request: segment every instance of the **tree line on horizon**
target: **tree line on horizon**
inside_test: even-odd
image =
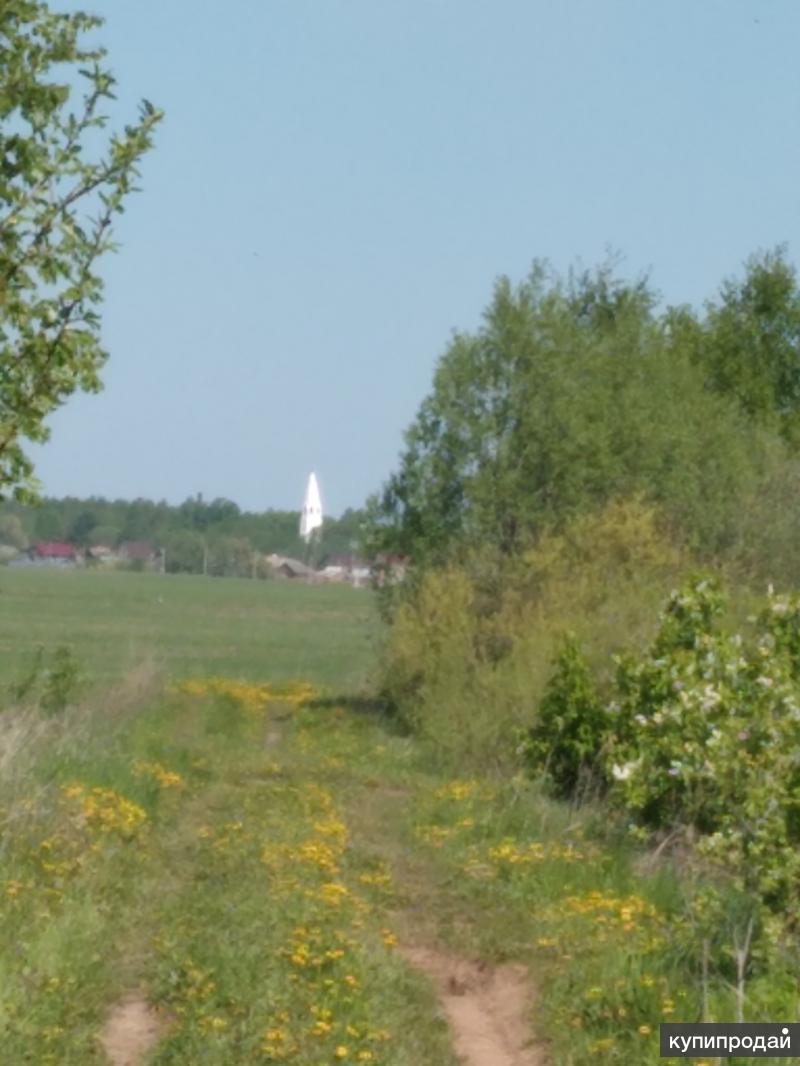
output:
[[[242,510],[235,502],[221,497],[206,502],[199,494],[178,505],[141,499],[130,501],[99,498],[44,498],[35,505],[11,500],[0,502],[0,541],[21,550],[38,541],[63,541],[82,549],[103,545],[113,549],[128,541],[149,541],[156,549],[165,549],[168,572],[201,573],[210,554],[212,570],[231,575],[250,574],[253,554],[276,554],[304,559],[307,547],[299,536],[299,511],[271,509],[259,513]],[[339,519],[326,517],[313,549],[315,561],[322,562],[334,555],[352,555],[357,550],[363,512],[348,508]]]

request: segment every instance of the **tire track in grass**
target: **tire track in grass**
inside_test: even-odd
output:
[[[442,925],[453,931],[466,930],[477,922],[474,915],[464,913],[440,877],[402,842],[399,827],[402,808],[410,798],[409,791],[383,784],[371,790],[369,803],[362,798],[351,806],[351,822],[359,846],[380,856],[392,873],[393,882],[403,904],[392,918],[400,936],[399,951],[410,967],[430,979],[451,1032],[454,1053],[465,1066],[546,1066],[546,1055],[529,1022],[536,990],[525,965],[510,963],[494,966],[482,960],[473,960],[440,946]]]
[[[326,745],[305,744],[304,716],[266,714],[265,702],[250,686],[215,680],[213,692],[186,692],[187,706],[197,717],[188,758],[201,756],[208,769],[208,780],[187,790],[176,821],[159,832],[157,862],[171,890],[154,898],[149,951],[137,976],[155,1004],[164,1005],[175,1022],[152,1034],[146,999],[131,992],[106,1021],[115,1036],[132,1027],[134,1039],[147,1042],[113,1049],[106,1033],[106,1047],[112,1066],[142,1066],[143,1062],[166,1063],[324,1062],[369,1063],[378,1066],[443,1066],[450,1061],[446,1029],[422,980],[411,976],[384,925],[380,880],[353,860],[339,789],[328,786]],[[239,715],[234,704],[243,704],[247,714]]]

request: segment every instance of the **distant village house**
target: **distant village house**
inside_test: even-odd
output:
[[[272,554],[266,557],[274,576],[289,579],[300,579],[313,580],[316,576],[315,570],[298,560],[288,557]]]
[[[18,558],[11,561],[10,566],[35,566],[65,568],[70,568],[75,566],[80,556],[75,546],[66,542],[52,541],[37,541],[25,553]]]
[[[160,553],[152,542],[145,540],[130,540],[122,543],[119,548],[117,554],[120,561],[126,563],[152,564],[160,557]]]

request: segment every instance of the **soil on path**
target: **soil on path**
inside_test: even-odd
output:
[[[457,958],[436,949],[419,947],[401,948],[404,956],[413,967],[425,973],[432,979],[452,1033],[454,1051],[466,1066],[544,1066],[540,1050],[533,1045],[531,1032],[526,1019],[530,1008],[531,988],[525,966],[510,964],[494,967]]]
[[[442,931],[450,943],[463,943],[467,952],[474,943],[475,914],[465,913],[462,904],[434,868],[407,847],[401,837],[402,810],[411,797],[409,791],[381,785],[371,791],[370,801],[353,809],[350,821],[358,844],[382,858],[388,864],[402,904],[392,917],[398,934],[401,953],[410,965],[430,978],[452,1034],[453,1052],[465,1066],[547,1066],[546,1047],[529,1024],[536,989],[525,965],[510,963],[495,965],[471,960],[441,946]]]
[[[148,1052],[153,1049],[165,1033],[167,1023],[139,993],[132,993],[112,1007],[99,1039],[111,1066],[140,1066]]]

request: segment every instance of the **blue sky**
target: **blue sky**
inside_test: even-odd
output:
[[[142,95],[168,112],[137,196],[116,231],[122,250],[107,262],[103,338],[111,354],[101,395],[74,398],[51,419],[52,441],[33,453],[46,493],[183,499],[190,494],[229,497],[248,509],[299,507],[308,471],[317,469],[327,511],[360,505],[396,465],[405,429],[430,385],[432,370],[453,329],[475,327],[498,274],[520,279],[538,256],[564,269],[577,260],[592,266],[613,248],[631,276],[647,270],[666,301],[700,303],[755,250],[786,242],[793,260],[800,254],[800,4],[795,0],[239,0],[140,0],[135,4],[99,0],[85,5],[108,20],[100,35],[119,83],[118,121],[131,117]]]

